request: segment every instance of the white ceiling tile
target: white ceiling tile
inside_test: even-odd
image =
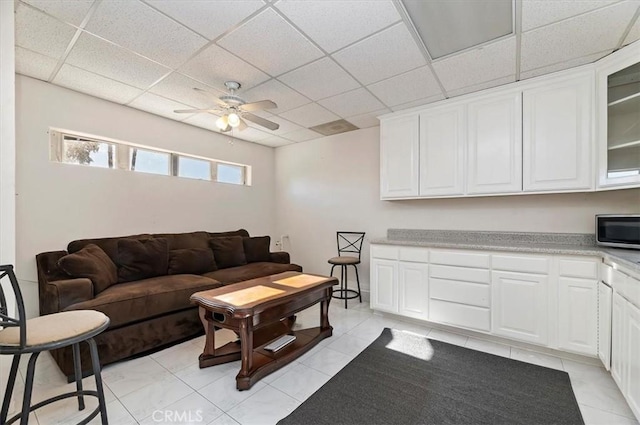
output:
[[[267,112],[275,114],[290,110],[306,104],[310,103],[311,101],[299,93],[274,79],[272,79],[240,94],[247,102],[253,102],[266,99],[274,101],[277,105],[277,108],[267,110]]]
[[[326,57],[319,60],[292,71],[279,77],[281,81],[313,100],[317,100],[328,97],[357,88],[361,85],[332,60]]]
[[[174,113],[173,111],[179,109],[184,109],[189,108],[189,106],[150,93],[144,93],[133,101],[128,106],[172,119],[179,121],[187,119],[191,115]]]
[[[320,104],[331,111],[342,117],[352,116],[361,114],[384,108],[384,105],[369,92],[365,88],[360,88],[355,90],[348,92],[329,98],[319,101]]]
[[[469,86],[476,85],[510,75],[514,75],[516,71],[516,37],[511,37],[478,48],[437,61],[433,63],[434,70],[447,92]]]
[[[522,32],[527,31],[541,26],[546,25],[568,18],[599,8],[610,5],[620,0],[599,0],[595,1],[587,0],[556,0],[552,1],[546,0],[522,0]]]
[[[340,119],[341,118],[316,103],[313,103],[279,114],[284,118],[306,128],[311,127]]]
[[[388,106],[394,106],[416,100],[441,94],[441,89],[429,67],[425,66],[371,85],[367,87],[369,90]]]
[[[176,68],[182,64],[199,49],[206,44],[207,40],[167,17],[147,5],[136,0],[127,0],[125,8],[122,1],[102,1],[84,29],[90,32],[172,68]]]
[[[124,83],[136,87],[145,89],[169,71],[169,69],[142,57],[84,32],[79,38],[68,56],[66,62],[67,63]]]
[[[401,19],[395,7],[391,1],[338,1],[314,0],[310,1],[288,0],[281,0],[275,6],[306,34],[326,51],[332,52],[369,35]]]
[[[426,105],[432,103],[445,99],[445,97],[441,94],[438,95],[429,97],[430,98],[421,99],[409,102],[405,104],[398,105],[391,108],[393,112],[409,109],[415,107]]]
[[[281,137],[275,136],[271,136],[271,137],[261,140],[258,143],[262,145],[273,147],[278,147],[287,145],[295,143],[295,142],[286,139]]]
[[[219,0],[213,1],[191,0],[146,0],[147,3],[202,35],[211,40],[219,36],[229,29],[236,25],[266,4],[261,0]]]
[[[357,79],[363,84],[367,85],[413,69],[426,64],[424,57],[404,24],[400,23],[384,31],[333,54],[334,58]]]
[[[522,80],[552,73],[594,62],[612,52],[612,50],[606,50],[606,51],[583,57],[536,69],[524,72],[521,73],[520,78]]]
[[[477,84],[453,90],[446,92],[450,97],[454,97],[469,93],[475,92],[486,89],[510,83],[515,82],[515,75],[510,75],[493,80],[484,82]]]
[[[263,140],[272,136],[272,135],[264,131],[259,130],[252,127],[248,127],[244,130],[238,132],[234,131],[234,135],[245,140],[253,142],[257,142]]]
[[[194,90],[195,87],[206,91],[217,97],[223,95],[224,93],[194,80],[181,74],[174,72],[150,89],[149,92],[198,108],[217,108],[215,101],[207,96]]]
[[[288,133],[300,130],[304,128],[276,115],[272,115],[264,118],[267,119],[278,124],[279,126],[278,130],[273,131],[265,129],[264,127],[258,125],[247,120],[247,123],[251,126],[262,131],[269,133],[270,135],[281,136],[285,135]]]
[[[27,3],[45,12],[46,13],[59,19],[77,26],[80,25],[85,17],[94,1],[92,0],[76,0],[72,1],[66,0],[21,0],[25,3]]]
[[[43,13],[19,3],[16,5],[15,22],[15,43],[16,45],[53,58],[58,58],[62,56],[70,42],[76,32],[75,28]]]
[[[70,65],[64,64],[61,68],[52,82],[55,84],[118,103],[126,103],[142,93],[142,90],[136,88],[122,83],[84,70]]]
[[[182,122],[202,128],[216,132],[220,132],[218,127],[214,124],[218,118],[216,115],[208,113],[201,113],[199,114],[195,114],[190,116],[183,121]]]
[[[521,70],[526,71],[572,59],[586,56],[617,47],[618,42],[638,7],[638,2],[623,2],[551,25],[527,32],[522,34],[521,49]]]
[[[364,114],[346,118],[346,120],[359,128],[365,128],[374,127],[379,125],[379,121],[377,117],[384,114],[391,113],[391,110],[387,108]]]
[[[220,90],[226,90],[223,82],[231,80],[241,82],[243,91],[269,79],[269,76],[216,45],[211,45],[189,61],[180,70],[180,72],[205,83]]]
[[[15,54],[15,71],[20,74],[46,81],[47,81],[57,65],[57,60],[49,57],[20,47],[16,47]]]
[[[625,39],[623,45],[626,45],[636,41],[640,38],[640,17],[638,18],[637,18],[634,24]]]
[[[311,130],[306,129],[302,129],[294,132],[288,133],[282,137],[295,142],[301,142],[316,139],[324,136],[318,133]]]
[[[322,52],[272,9],[267,9],[258,15],[218,41],[218,44],[267,73],[273,76],[279,75],[301,65],[323,56]]]

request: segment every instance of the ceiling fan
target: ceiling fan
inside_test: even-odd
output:
[[[194,113],[203,112],[212,113],[217,115],[222,114],[216,122],[216,126],[223,132],[228,132],[235,128],[241,131],[248,127],[245,119],[273,131],[279,129],[279,124],[268,120],[251,113],[253,111],[276,108],[277,104],[270,100],[265,100],[249,103],[234,93],[242,87],[240,83],[233,81],[228,81],[224,83],[229,93],[219,97],[205,90],[198,88],[193,88],[198,92],[203,94],[213,100],[219,107],[219,109],[188,109],[174,110],[175,113]]]

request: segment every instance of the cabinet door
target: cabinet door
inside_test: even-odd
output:
[[[625,347],[626,343],[625,308],[627,301],[614,291],[612,303],[612,327],[611,366],[611,373],[613,378],[624,394],[624,370],[626,362],[626,351]]]
[[[410,317],[427,320],[428,292],[428,264],[421,263],[399,262],[399,314]]]
[[[559,348],[582,354],[597,355],[597,324],[598,312],[597,308],[598,282],[593,280],[559,277],[559,297],[558,301],[559,311]]]
[[[521,93],[517,92],[470,103],[468,107],[468,125],[467,194],[505,193],[522,191],[522,98]]]
[[[459,195],[464,193],[463,183],[464,173],[463,165],[465,140],[464,121],[464,105],[454,107],[440,108],[420,113],[420,177],[419,192],[421,196],[436,196]]]
[[[598,355],[606,369],[610,371],[611,365],[611,335],[612,291],[611,287],[601,282],[600,282],[598,286]]]
[[[419,159],[418,154],[419,142],[418,138],[419,130],[418,114],[382,120],[380,125],[381,173],[381,198],[409,197],[418,195],[418,169]]]
[[[370,303],[372,309],[398,313],[398,308],[397,292],[398,288],[398,262],[390,260],[371,259],[371,298]]]
[[[627,329],[626,356],[627,364],[625,370],[625,380],[627,387],[626,398],[631,409],[638,419],[640,416],[640,310],[630,303],[627,302],[626,307]]]
[[[548,277],[543,275],[535,275],[511,272],[492,271],[492,327],[493,333],[510,338],[546,345],[548,338],[548,301],[547,297]]]
[[[591,127],[593,120],[592,103],[594,79],[592,72],[560,82],[552,83],[537,88],[525,90],[523,98],[523,186],[525,191],[586,190],[593,188],[594,182],[592,175],[592,131]]]

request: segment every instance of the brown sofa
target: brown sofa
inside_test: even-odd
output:
[[[38,274],[40,315],[72,310],[91,309],[105,313],[111,320],[110,327],[96,338],[102,365],[171,345],[202,334],[203,328],[196,308],[188,301],[192,293],[255,278],[288,271],[303,271],[300,266],[291,263],[287,252],[269,252],[269,236],[250,238],[246,229],[236,231],[216,233],[202,231],[172,234],[144,234],[122,237],[76,240],[68,244],[67,251],[44,252],[36,256]],[[52,355],[64,374],[70,378],[73,374],[72,351],[70,347],[52,351]],[[82,365],[90,365],[89,352],[82,346]]]

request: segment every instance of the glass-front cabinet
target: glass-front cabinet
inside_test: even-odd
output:
[[[640,186],[640,65],[638,61],[640,57],[640,45],[636,43],[613,54],[598,63],[598,110],[599,188],[622,186],[631,187]]]

